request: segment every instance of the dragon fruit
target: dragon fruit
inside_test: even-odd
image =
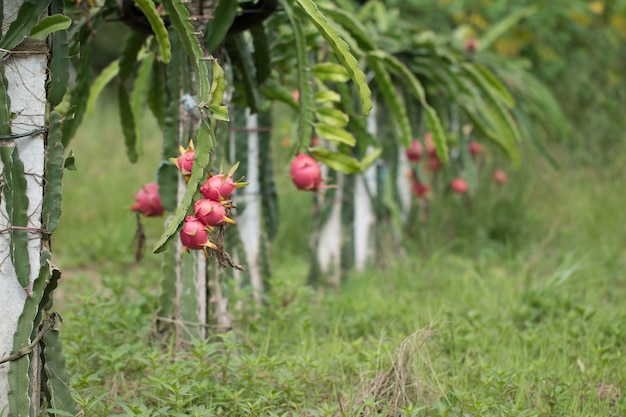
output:
[[[155,217],[160,216],[164,213],[164,209],[161,203],[158,187],[158,184],[155,182],[144,185],[140,191],[135,196],[136,203],[131,206],[131,211],[136,211],[148,217]]]
[[[322,186],[322,177],[321,168],[317,161],[310,156],[305,154],[298,154],[291,164],[290,173],[293,182],[298,189],[306,191],[318,191]]]
[[[430,156],[435,156],[436,154],[436,148],[432,137],[432,133],[430,132],[426,132],[424,138],[424,140],[426,151]]]
[[[498,169],[493,172],[492,176],[494,180],[495,181],[500,184],[505,184],[507,181],[507,176],[506,172],[500,169]]]
[[[170,161],[176,164],[179,170],[183,175],[187,176],[191,174],[195,153],[193,142],[191,141],[188,148],[186,149],[179,145],[180,156],[176,158],[170,158]]]
[[[424,198],[428,196],[430,192],[430,188],[427,184],[414,180],[412,184],[412,189],[414,194],[419,198]]]
[[[464,179],[460,178],[454,178],[451,183],[451,187],[454,192],[458,194],[465,194],[468,190],[468,185],[466,181]]]
[[[187,249],[194,250],[201,250],[205,248],[217,249],[217,246],[209,240],[208,227],[195,217],[191,216],[187,216],[180,233],[181,244]]]
[[[415,138],[412,142],[411,147],[405,149],[405,153],[408,160],[415,163],[417,162],[421,159],[423,152],[423,147],[420,141],[416,139]]]
[[[206,225],[214,227],[225,223],[235,224],[235,221],[227,217],[225,206],[219,202],[209,199],[202,199],[194,202],[194,213],[196,218],[201,222]]]
[[[235,182],[233,179],[233,175],[239,165],[237,162],[229,171],[226,175],[221,173],[216,175],[211,175],[204,184],[200,187],[200,191],[205,198],[216,201],[220,201],[229,200],[233,192],[238,188],[245,187],[249,183],[240,181]]]
[[[475,157],[482,153],[483,153],[484,149],[482,145],[479,142],[475,141],[471,141],[469,144],[469,151],[471,155]]]

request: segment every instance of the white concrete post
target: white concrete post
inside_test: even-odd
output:
[[[47,48],[43,42],[26,42],[15,49],[20,53],[11,53],[0,62],[8,83],[8,92],[11,102],[10,111],[16,115],[11,124],[12,133],[17,134],[46,129],[46,106]],[[12,352],[13,336],[17,328],[18,318],[22,312],[29,289],[22,288],[18,282],[15,270],[9,252],[10,233],[0,233],[0,357],[6,357]],[[45,150],[44,143],[44,132],[14,140],[14,143],[24,164],[27,185],[29,228],[41,229],[41,213],[43,197],[43,182]],[[30,232],[28,245],[30,268],[30,288],[39,272],[42,243],[40,232]],[[0,412],[8,406],[8,377],[9,363],[0,365]],[[5,30],[16,17],[23,0],[4,0],[4,20],[1,25]],[[0,230],[10,229],[11,225],[8,219],[4,198],[0,203]],[[0,146],[13,146],[12,142],[1,142]],[[0,173],[3,166],[0,161]]]
[[[261,254],[260,248],[262,231],[261,226],[261,204],[259,174],[259,147],[258,118],[256,114],[251,114],[248,107],[245,112],[247,133],[248,157],[247,170],[244,174],[249,185],[237,191],[236,199],[245,202],[245,209],[242,213],[237,215],[237,230],[244,248],[247,270],[253,290],[255,300],[260,303],[263,291],[263,278],[260,258]]]
[[[362,270],[366,265],[368,259],[374,259],[373,252],[375,249],[371,237],[371,233],[376,219],[373,205],[368,189],[372,197],[377,196],[377,169],[376,165],[372,165],[367,171],[361,175],[357,176],[355,186],[354,219],[354,233],[355,267],[358,270]],[[378,133],[378,127],[376,117],[376,105],[373,101],[373,106],[367,121],[367,130],[372,136],[377,137]]]

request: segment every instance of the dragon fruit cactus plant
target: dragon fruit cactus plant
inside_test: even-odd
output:
[[[198,188],[203,197],[193,203],[193,216],[187,216],[180,232],[180,240],[186,250],[201,250],[206,252],[207,248],[222,252],[221,234],[217,232],[217,228],[223,227],[227,224],[235,224],[236,222],[228,216],[233,207],[231,197],[236,189],[248,185],[248,183],[234,180],[233,175],[240,164],[236,163],[226,174],[210,174],[208,179]],[[170,161],[176,164],[181,174],[188,180],[195,156],[195,152],[192,142],[187,149],[180,147],[181,155],[177,158],[172,158]]]

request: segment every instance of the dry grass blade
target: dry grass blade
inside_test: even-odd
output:
[[[609,407],[615,407],[622,396],[622,392],[621,387],[618,383],[617,385],[602,383],[598,383],[595,388],[599,398],[604,401],[608,401]]]
[[[401,342],[396,356],[389,368],[363,384],[363,388],[351,398],[343,401],[340,405],[341,413],[335,416],[345,415],[343,410],[358,411],[356,415],[365,417],[370,416],[392,416],[397,414],[398,410],[411,404],[429,402],[439,396],[431,381],[433,372],[428,352],[427,343],[435,332],[431,325],[415,332]]]

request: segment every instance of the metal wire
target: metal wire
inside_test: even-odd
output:
[[[33,130],[29,132],[19,133],[7,135],[0,135],[0,141],[10,141],[15,139],[37,135],[41,133],[46,133],[48,130],[47,126],[43,128],[41,128]]]

